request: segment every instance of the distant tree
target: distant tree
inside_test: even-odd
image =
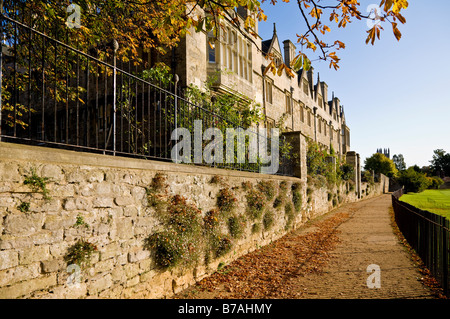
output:
[[[430,184],[428,188],[431,189],[439,189],[444,182],[441,178],[437,177],[427,177],[427,180],[428,178]]]
[[[367,171],[373,171],[378,174],[381,173],[389,177],[394,177],[397,175],[398,171],[393,161],[385,156],[384,154],[376,153],[370,157],[365,159],[365,163],[364,168]]]
[[[421,171],[427,175],[428,176],[433,176],[434,174],[434,172],[431,166],[422,166]]]
[[[421,168],[417,165],[415,165],[411,167],[413,170],[419,173],[423,173]]]
[[[450,176],[450,154],[445,152],[443,149],[436,149],[438,150],[434,150],[434,152],[433,159],[430,161],[432,170],[435,175],[440,177],[449,176]]]
[[[411,192],[418,193],[423,191],[432,185],[432,180],[426,177],[426,175],[415,170],[414,167],[410,167],[406,170],[404,170],[399,173],[398,181],[404,188],[406,193]]]
[[[402,154],[397,154],[399,155],[393,155],[393,157],[392,159],[397,169],[397,170],[401,171],[406,169],[406,164],[404,158]]]

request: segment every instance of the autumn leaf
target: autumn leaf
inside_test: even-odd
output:
[[[397,27],[397,23],[392,22],[394,23],[392,23],[393,31],[395,36],[398,41],[400,40],[402,35],[398,28]]]
[[[368,35],[368,36],[366,39],[366,43],[367,45],[370,41],[373,46],[376,39],[376,38],[380,39],[380,33],[382,32],[379,30],[383,28],[379,25],[374,25],[371,29],[367,31]]]
[[[307,43],[307,48],[309,48],[313,50],[314,51],[316,51],[317,47],[315,44],[309,41]]]
[[[313,18],[320,19],[322,12],[323,11],[319,8],[313,8],[310,12],[310,14]]]
[[[303,63],[303,59],[302,55],[298,54],[291,62],[291,67],[296,73],[302,67]]]
[[[345,43],[342,42],[338,40],[336,40],[334,44],[334,45],[338,45],[338,49],[337,47],[338,51],[340,49],[345,49]]]
[[[395,0],[395,2],[393,6],[392,11],[396,14],[398,14],[399,13],[401,9],[406,9],[408,6],[408,1],[406,0]]]
[[[283,75],[282,74],[282,72],[285,67],[285,66],[286,65],[282,64],[278,67],[277,74],[279,76]]]

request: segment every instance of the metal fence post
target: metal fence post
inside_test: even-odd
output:
[[[174,129],[177,130],[178,126],[177,115],[178,115],[177,111],[178,97],[178,88],[179,76],[176,74],[175,73],[174,80],[175,83],[174,88]],[[176,149],[175,158],[175,162],[178,163],[178,148]]]
[[[174,103],[174,113],[175,111],[174,118],[174,123],[175,129],[176,129],[178,125],[177,120],[177,112],[178,94],[178,88],[179,76],[176,74],[175,73],[174,80],[175,83],[174,88],[174,92],[175,96]]]
[[[444,217],[443,220],[442,231],[443,229],[443,252],[442,250],[443,258],[443,286],[444,292],[447,296],[448,295],[449,285],[448,287],[449,281],[449,273],[448,275],[449,261],[448,257],[449,251],[449,239],[450,241],[449,234],[449,223],[446,217]]]
[[[117,96],[116,92],[117,74],[117,68],[116,64],[117,52],[119,45],[118,43],[114,38],[113,43],[113,154],[115,157],[116,153],[116,137],[117,139],[116,132],[116,115],[117,111],[116,106],[116,100]]]

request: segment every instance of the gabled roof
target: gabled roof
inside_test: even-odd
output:
[[[264,55],[267,55],[271,46],[272,40],[273,39],[269,39],[269,40],[262,41],[262,51]]]
[[[276,31],[276,24],[274,23],[273,35],[271,39],[263,41],[262,42],[262,50],[264,55],[266,55],[270,53],[274,53],[273,52],[274,49],[282,58],[282,52],[281,48]]]
[[[319,94],[322,95],[322,103],[323,101],[323,95],[322,88],[320,84],[320,76],[318,72],[317,74],[317,82],[314,86],[314,92],[315,94],[314,99],[317,103],[318,101],[318,96]],[[320,107],[323,107],[323,105],[320,105]]]
[[[344,123],[346,122],[345,120],[345,114],[343,105],[341,105],[340,115],[342,119],[342,123],[346,124]]]

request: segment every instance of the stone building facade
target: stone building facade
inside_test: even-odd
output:
[[[268,66],[271,60],[267,57],[272,56],[277,64],[284,63],[287,67],[296,54],[296,46],[288,39],[281,42],[277,34],[275,24],[272,39],[263,40],[260,36],[254,37],[248,30],[236,28],[230,21],[223,21],[224,27],[219,30],[216,39],[212,33],[191,31],[170,54],[170,64],[174,72],[179,75],[181,87],[193,84],[201,88],[209,76],[217,76],[214,86],[218,93],[225,92],[232,93],[260,104],[263,110],[266,120],[265,126],[270,129],[283,118],[283,125],[286,132],[300,132],[328,149],[332,148],[342,158],[350,149],[350,130],[346,123],[344,110],[339,98],[329,93],[328,85],[320,79],[319,74],[315,75],[313,67],[307,71],[302,69],[297,72],[288,73],[284,71],[280,76],[268,71]],[[234,13],[243,26],[247,12],[243,8]],[[258,34],[258,22],[256,21],[253,32]]]

